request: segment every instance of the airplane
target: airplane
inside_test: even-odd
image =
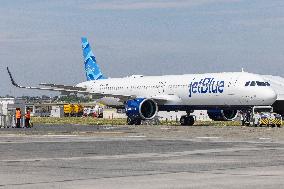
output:
[[[66,94],[72,93],[77,94],[91,95],[96,99],[114,99],[119,103],[124,106],[127,117],[127,124],[132,125],[140,125],[142,120],[151,120],[157,115],[158,111],[186,111],[186,115],[181,116],[180,121],[181,125],[193,125],[195,121],[194,116],[190,114],[195,110],[207,110],[209,117],[213,120],[221,120],[228,121],[235,118],[239,110],[248,110],[255,106],[266,105],[270,105],[275,102],[277,95],[268,82],[259,75],[251,73],[243,72],[206,73],[202,74],[169,75],[157,76],[152,76],[134,75],[121,78],[108,78],[102,72],[93,53],[87,38],[82,37],[82,46],[86,78],[87,81],[82,82],[74,86],[70,86],[59,84],[40,83],[41,87],[31,87],[21,86],[16,83],[8,67],[7,70],[13,85],[19,88],[43,90],[56,91]]]

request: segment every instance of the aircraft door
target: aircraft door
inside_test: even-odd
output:
[[[161,94],[165,92],[165,83],[167,82],[159,82],[158,87],[158,93]]]

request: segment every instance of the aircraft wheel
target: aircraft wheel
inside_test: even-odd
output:
[[[141,125],[141,119],[136,119],[134,124],[137,125]]]
[[[186,121],[186,116],[181,116],[180,121],[180,123],[183,127],[185,125]]]
[[[278,126],[280,129],[281,125],[282,124],[277,124],[277,128]]]
[[[127,124],[130,125],[134,125],[135,121],[135,120],[129,117],[127,117]]]
[[[127,117],[127,124],[130,125],[141,125],[141,119],[138,118],[138,119]]]
[[[180,121],[181,125],[184,126],[192,126],[194,123],[194,117],[192,116],[181,116]]]
[[[188,119],[188,125],[191,126],[193,125],[195,121],[193,116],[189,116]]]

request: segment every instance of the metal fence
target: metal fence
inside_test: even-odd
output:
[[[8,128],[15,127],[16,123],[15,125],[15,116],[9,115],[0,115],[0,128]]]

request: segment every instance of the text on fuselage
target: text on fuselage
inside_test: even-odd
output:
[[[191,96],[196,93],[202,94],[211,93],[223,93],[224,89],[225,83],[224,81],[216,81],[215,78],[203,78],[205,79],[200,79],[200,81],[192,81],[189,85],[189,97],[193,97]]]

